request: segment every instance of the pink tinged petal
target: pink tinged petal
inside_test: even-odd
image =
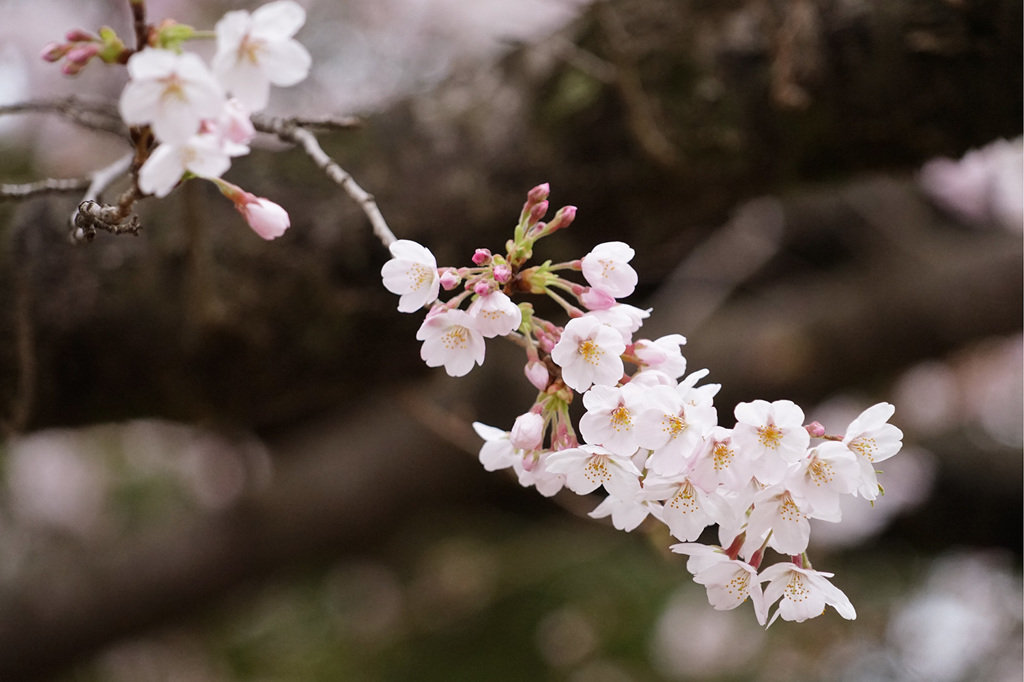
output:
[[[267,44],[260,54],[260,65],[269,81],[275,85],[284,87],[294,85],[305,79],[309,72],[311,64],[311,56],[304,46],[293,40],[284,42]]]
[[[139,171],[139,187],[145,194],[152,194],[158,197],[164,197],[170,192],[181,178],[185,170],[182,157],[183,151],[179,145],[169,144],[161,144],[154,149]]]
[[[251,30],[253,35],[266,40],[282,40],[290,38],[304,25],[306,18],[306,11],[299,5],[289,0],[279,0],[264,5],[255,10],[251,16]]]

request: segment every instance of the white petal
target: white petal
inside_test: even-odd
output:
[[[302,27],[306,19],[306,12],[300,5],[289,0],[280,0],[261,6],[252,13],[252,35],[259,38],[270,40],[290,38]]]

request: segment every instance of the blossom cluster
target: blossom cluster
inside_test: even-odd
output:
[[[210,180],[229,198],[254,230],[266,240],[281,236],[290,225],[288,214],[279,205],[245,191],[220,178],[230,167],[232,158],[247,154],[256,132],[249,116],[267,107],[271,85],[291,86],[305,79],[312,63],[308,51],[293,38],[305,22],[305,9],[291,0],[276,0],[251,12],[240,10],[227,12],[215,25],[216,52],[209,66],[199,55],[181,49],[186,41],[203,35],[191,28],[168,20],[149,30],[149,42],[137,51],[127,50],[109,27],[95,35],[77,29],[67,33],[67,43],[50,43],[41,54],[48,61],[66,60],[63,69],[68,75],[77,73],[93,56],[111,64],[126,61],[129,80],[120,96],[119,111],[125,123],[136,128],[143,152],[137,180],[141,192],[164,198],[183,178],[198,177]]]
[[[450,376],[463,376],[485,360],[485,339],[507,335],[526,349],[525,377],[539,390],[533,405],[506,430],[476,422],[473,426],[484,441],[478,457],[487,470],[511,469],[520,483],[550,497],[564,488],[583,496],[602,489],[605,497],[589,515],[596,518],[610,517],[615,528],[631,532],[648,518],[663,523],[678,542],[671,550],[689,556],[687,567],[717,610],[731,609],[750,599],[759,623],[769,624],[779,617],[798,622],[817,616],[830,604],[845,619],[856,617],[850,600],[828,580],[833,574],[812,569],[807,552],[811,520],[841,521],[840,498],[852,495],[872,502],[881,492],[874,465],[898,453],[903,433],[889,422],[894,406],[883,402],[867,409],[840,434],[830,435],[818,422],[806,423],[804,411],[790,400],[744,402],[735,407],[732,426],[720,424],[714,399],[721,385],[703,382],[709,370],[687,371],[683,336],[674,334],[651,340],[637,336],[650,311],[620,301],[634,292],[639,276],[630,264],[634,250],[620,241],[599,244],[579,260],[527,267],[537,240],[573,223],[576,207],[564,207],[547,223],[549,187],[545,184],[531,190],[504,255],[478,248],[467,268],[439,267],[429,248],[403,239],[390,245],[392,257],[381,269],[384,287],[400,296],[398,310],[410,313],[429,307],[416,338],[423,342],[421,356],[429,367],[443,366]],[[563,326],[539,317],[530,302],[513,302],[513,296],[545,295],[559,304],[569,318]],[[575,394],[581,394],[585,412],[575,429],[568,411]],[[699,542],[708,527],[717,525],[718,545]],[[762,566],[768,549],[784,557],[783,562]],[[562,277],[570,272],[581,273],[586,285]],[[444,302],[438,299],[442,289],[457,292]]]

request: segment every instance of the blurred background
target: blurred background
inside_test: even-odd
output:
[[[549,181],[552,206],[578,205],[575,225],[540,244],[539,259],[579,258],[602,240],[623,240],[635,247],[640,286],[629,302],[654,309],[642,335],[685,334],[690,369],[709,368],[722,423],[740,400],[792,398],[834,432],[875,401],[893,402],[905,449],[883,466],[884,498],[845,509],[843,523],[814,525],[810,556],[854,602],[859,618],[847,623],[830,610],[814,622],[758,628],[749,607],[716,613],[657,527],[624,534],[586,516],[598,499],[542,496],[478,465],[474,420],[506,428],[534,399],[514,345],[490,342],[485,364],[460,381],[421,366],[416,316],[398,314],[378,275],[387,256],[362,211],[298,151],[266,138],[226,178],[287,208],[293,226],[274,243],[260,240],[213,187],[196,181],[139,206],[142,234],[69,245],[67,221],[80,195],[51,195],[0,206],[0,679],[68,682],[422,680],[557,680],[615,682],[666,680],[1018,681],[1022,675],[1022,7],[1008,0],[716,0],[346,0],[309,0],[300,39],[315,56],[308,81],[274,93],[272,114],[361,116],[360,128],[320,133],[321,144],[375,199],[396,235],[426,244],[444,265],[465,265],[476,248],[502,249],[530,187]],[[123,70],[93,64],[71,79],[37,55],[70,28],[130,30],[128,3],[0,0],[0,106],[69,96],[115,102],[125,81]],[[125,154],[126,141],[50,113],[0,115],[0,182],[82,177]],[[210,28],[224,11],[257,3],[150,0],[148,15]]]

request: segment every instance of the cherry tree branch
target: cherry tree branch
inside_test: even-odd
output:
[[[379,209],[372,194],[364,190],[339,164],[323,151],[314,134],[308,129],[293,119],[276,118],[255,113],[252,117],[252,122],[258,131],[273,134],[283,141],[292,143],[301,147],[319,169],[323,171],[330,179],[343,188],[350,197],[360,206],[371,223],[374,235],[387,247],[396,240]],[[324,127],[325,120],[318,120],[314,125]]]
[[[20,200],[46,194],[79,192],[88,188],[91,184],[90,178],[86,177],[79,178],[53,178],[18,184],[0,184],[0,202],[7,199]]]
[[[33,100],[0,106],[0,116],[4,115],[39,112],[58,114],[70,121],[86,128],[124,137],[127,130],[118,113],[116,106],[108,101],[89,101],[75,95],[64,98],[49,100]]]

